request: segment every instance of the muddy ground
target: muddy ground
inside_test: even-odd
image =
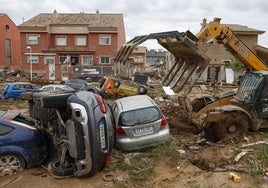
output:
[[[159,97],[155,99],[159,104],[168,120],[170,126],[172,137],[172,144],[183,157],[176,159],[176,165],[172,167],[168,164],[170,158],[164,158],[158,161],[154,167],[154,174],[150,176],[136,179],[130,179],[128,172],[117,169],[110,170],[106,168],[91,177],[81,179],[77,178],[71,178],[58,180],[52,177],[47,168],[47,164],[31,169],[27,169],[20,173],[12,176],[0,178],[0,187],[10,188],[17,187],[27,188],[44,187],[73,187],[77,188],[104,187],[202,187],[206,188],[211,187],[222,187],[226,188],[233,187],[246,187],[268,187],[268,182],[262,174],[251,173],[255,162],[253,156],[261,144],[257,144],[253,146],[243,147],[244,145],[268,140],[268,130],[263,130],[256,132],[252,132],[248,133],[244,140],[239,143],[212,143],[208,142],[202,137],[202,133],[197,133],[194,127],[186,120],[181,106],[178,105],[176,98],[174,96],[167,100],[163,100]],[[27,102],[20,100],[9,100],[7,101],[0,101],[0,110],[17,109],[27,113]],[[236,183],[228,178],[228,172],[234,172],[241,177],[241,183]],[[241,151],[246,151],[248,152],[237,161],[234,160]],[[262,166],[263,170],[268,169],[268,164]],[[197,94],[201,88],[196,88]],[[116,162],[111,160],[110,163]]]

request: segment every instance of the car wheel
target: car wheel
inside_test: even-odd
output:
[[[59,179],[68,178],[73,176],[74,171],[73,167],[69,165],[70,166],[64,167],[60,167],[60,161],[57,159],[49,163],[49,169],[50,169],[52,173],[54,178]]]
[[[146,94],[148,90],[147,89],[146,87],[142,86],[141,85],[138,89],[138,93],[141,95]]]
[[[8,175],[11,175],[23,170],[25,167],[25,162],[23,158],[18,155],[11,154],[8,154],[0,156],[0,177]]]
[[[115,88],[118,88],[120,85],[121,84],[120,81],[115,81],[114,84]]]

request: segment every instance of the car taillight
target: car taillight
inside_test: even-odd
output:
[[[125,136],[126,134],[122,127],[120,126],[119,125],[116,129],[116,132],[118,135]]]
[[[164,116],[161,121],[161,125],[160,128],[164,128],[167,124],[168,123],[166,118]]]
[[[99,95],[95,94],[95,97],[100,107],[100,109],[102,113],[106,113],[107,111],[103,98]]]

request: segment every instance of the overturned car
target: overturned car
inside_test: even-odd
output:
[[[85,91],[79,91],[77,92],[47,92],[29,93],[23,96],[23,98],[28,100],[31,117],[39,121],[39,124],[46,129],[50,136],[50,146],[49,155],[51,159],[49,166],[54,177],[58,178],[62,178],[74,176],[79,177],[91,176],[97,171],[102,169],[109,160],[109,155],[114,144],[113,117],[110,106],[106,103],[100,95]]]

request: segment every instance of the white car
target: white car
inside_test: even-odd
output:
[[[115,123],[115,128],[116,138],[115,142],[117,148],[124,151],[136,151],[146,149],[161,144],[169,144],[171,140],[169,126],[167,120],[163,114],[161,110],[153,100],[153,99],[146,95],[136,95],[133,96],[117,99],[113,104],[112,108],[114,113]]]
[[[74,92],[75,90],[69,86],[68,85],[54,84],[51,84],[43,86],[40,90],[43,91],[61,91]]]

